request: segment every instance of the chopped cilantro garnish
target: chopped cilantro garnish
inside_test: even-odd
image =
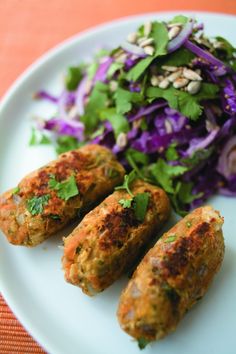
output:
[[[50,196],[48,193],[47,195],[43,195],[38,197],[36,196],[35,196],[28,200],[27,201],[26,205],[27,209],[31,214],[32,215],[37,215],[42,213],[44,209],[44,205],[45,207],[47,205],[50,198]]]
[[[170,236],[164,240],[164,243],[170,243],[176,240],[176,235],[172,235]]]
[[[17,194],[20,192],[20,188],[18,186],[14,188],[13,187],[12,194],[12,195]]]
[[[49,214],[49,217],[54,220],[61,220],[61,217],[59,215],[55,214]]]
[[[138,193],[134,198],[134,204],[133,209],[134,207],[135,216],[138,221],[143,222],[145,218],[146,212],[147,210],[150,197],[150,194],[148,193]]]
[[[179,23],[182,24],[186,24],[188,21],[188,17],[187,17],[183,15],[177,15],[170,21],[168,22],[171,24]]]
[[[56,180],[54,175],[51,175],[48,183],[49,187],[57,191],[57,195],[62,199],[66,201],[75,196],[79,194],[79,192],[74,175],[70,176],[67,180],[60,182],[59,182]]]
[[[126,190],[128,194],[132,197],[134,197],[134,194],[131,192],[130,187],[130,186],[132,183],[137,177],[136,172],[134,170],[129,173],[129,174],[124,176],[124,181],[122,185],[120,186],[118,186],[114,189],[117,190]]]
[[[151,63],[153,61],[154,57],[148,57],[146,58],[141,60],[127,73],[126,78],[129,81],[134,81],[134,82],[138,80],[141,75],[142,75]]]
[[[131,199],[121,199],[119,200],[119,204],[122,205],[123,208],[131,208],[133,200],[133,198],[129,198]]]
[[[192,225],[192,222],[191,221],[187,221],[186,224],[186,225],[189,229]]]
[[[166,157],[168,161],[173,161],[178,159],[179,157],[178,153],[176,149],[176,144],[172,144],[167,148],[166,153]]]
[[[150,341],[146,339],[141,337],[141,338],[138,339],[138,346],[140,350],[141,348],[141,350],[145,348],[150,342]]]

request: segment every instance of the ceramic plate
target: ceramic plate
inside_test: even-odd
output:
[[[57,235],[33,250],[9,245],[4,236],[0,234],[0,291],[20,321],[41,345],[51,354],[103,354],[140,353],[137,344],[121,330],[116,319],[116,312],[119,296],[128,279],[124,277],[97,297],[90,298],[83,294],[80,289],[64,282],[61,266],[62,251],[58,247],[61,243],[61,235]],[[49,104],[36,102],[31,99],[34,92],[44,87],[57,95],[62,89],[62,74],[67,66],[91,58],[96,48],[116,46],[133,30],[140,24],[149,19],[166,19],[171,17],[173,13],[157,13],[121,19],[95,28],[70,39],[48,53],[27,70],[17,81],[2,100],[0,118],[0,193],[15,185],[25,174],[54,158],[54,153],[50,147],[29,147],[28,143],[32,116],[37,115],[49,116],[55,110]],[[235,310],[236,288],[235,274],[236,264],[236,221],[235,217],[236,199],[216,197],[211,200],[212,205],[221,211],[225,219],[224,229],[226,250],[223,266],[205,297],[185,317],[174,333],[158,343],[153,343],[145,349],[145,353],[198,354],[231,354],[235,353],[235,335],[236,321]],[[236,45],[236,17],[217,14],[194,13],[197,19],[204,22],[208,35],[220,35],[226,37]],[[64,230],[63,235],[68,234],[69,230]]]

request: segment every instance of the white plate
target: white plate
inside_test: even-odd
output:
[[[17,317],[41,345],[51,354],[103,354],[140,353],[136,343],[120,329],[116,317],[116,310],[120,292],[127,282],[125,277],[95,298],[90,298],[83,294],[80,289],[65,283],[60,262],[62,251],[57,247],[61,242],[60,234],[34,249],[10,246],[1,234],[0,243],[0,290]],[[132,30],[148,18],[165,19],[174,15],[157,13],[127,18],[103,25],[70,39],[48,53],[21,76],[2,101],[0,125],[0,168],[1,174],[0,189],[1,193],[14,185],[28,172],[52,159],[54,155],[50,147],[31,148],[27,146],[30,133],[30,120],[33,114],[49,115],[55,110],[49,104],[32,102],[31,94],[41,88],[46,88],[58,94],[62,88],[61,74],[68,65],[91,57],[96,48],[109,45],[116,46]],[[216,354],[235,354],[235,338],[236,318],[235,314],[236,284],[235,278],[236,260],[236,226],[235,215],[236,199],[217,197],[212,200],[212,204],[221,211],[225,218],[224,230],[225,234],[226,252],[222,268],[204,299],[189,312],[179,326],[176,332],[160,342],[147,347],[146,353],[199,354],[211,353]],[[197,13],[196,17],[206,24],[206,30],[209,35],[222,35],[235,43],[236,24],[235,17],[225,15]]]

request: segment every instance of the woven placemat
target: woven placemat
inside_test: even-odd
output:
[[[47,354],[34,340],[27,332],[19,322],[14,315],[0,294],[0,354],[11,354],[15,353],[20,354],[29,354],[34,353]]]

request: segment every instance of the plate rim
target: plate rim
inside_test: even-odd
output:
[[[75,44],[81,40],[85,40],[94,35],[96,31],[107,31],[125,23],[128,21],[132,22],[144,18],[142,17],[167,16],[172,16],[178,14],[192,15],[194,12],[194,17],[204,15],[212,17],[227,17],[232,19],[236,19],[236,15],[220,12],[192,10],[177,10],[173,11],[147,12],[143,13],[120,17],[113,20],[103,22],[99,24],[88,28],[77,33],[58,43],[35,60],[19,75],[17,77],[4,94],[0,101],[0,119],[1,121],[4,110],[8,105],[14,95],[24,82],[31,78],[29,77],[36,72],[38,68],[45,64],[46,62]],[[54,346],[54,344],[49,341],[47,336],[37,330],[24,315],[22,311],[15,301],[12,295],[10,290],[9,292],[0,277],[0,293],[12,312],[23,327],[30,334],[37,344],[43,348],[47,353],[59,353],[58,348]]]

